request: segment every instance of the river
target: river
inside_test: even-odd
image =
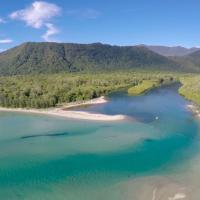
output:
[[[74,109],[107,114],[121,114],[129,116],[126,120],[118,122],[101,122],[82,120],[72,120],[64,118],[31,114],[7,113],[3,111],[0,115],[0,199],[9,200],[27,199],[34,200],[44,199],[53,200],[115,200],[161,200],[191,199],[197,200],[200,195],[199,189],[200,185],[200,164],[199,123],[185,105],[189,103],[176,92],[180,85],[176,84],[155,89],[145,95],[134,97],[128,96],[126,91],[115,92],[108,96],[109,102],[105,104],[86,107],[80,107]]]

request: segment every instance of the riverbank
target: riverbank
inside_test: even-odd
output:
[[[106,103],[107,101],[103,95],[102,97],[101,97],[94,99],[88,101],[71,103],[69,104],[65,104],[60,107],[56,108],[42,109],[34,109],[14,108],[8,108],[0,107],[0,112],[18,112],[25,113],[42,114],[56,116],[69,118],[74,119],[94,120],[97,121],[114,121],[123,120],[127,117],[123,115],[108,115],[96,113],[92,113],[81,111],[77,111],[67,110],[68,108],[77,107],[75,106],[90,105]]]
[[[80,101],[69,103],[61,104],[60,106],[66,109],[76,107],[87,105],[91,105],[100,104],[106,103],[109,101],[104,97],[106,96],[103,96],[89,100],[85,101]]]
[[[187,107],[192,113],[194,113],[195,116],[199,118],[200,118],[200,112],[198,107],[194,104],[188,104]]]
[[[135,96],[142,95],[151,90],[159,87],[172,84],[178,82],[173,79],[174,78],[169,78],[169,80],[165,79],[167,80],[162,79],[152,80],[144,80],[140,83],[139,84],[132,87],[128,89],[128,94],[132,96]]]

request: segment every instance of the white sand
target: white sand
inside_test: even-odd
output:
[[[189,104],[188,106],[187,104],[187,108],[192,112],[193,112],[196,117],[200,118],[200,112],[198,108],[198,107],[193,104]]]
[[[13,108],[6,108],[0,107],[0,112],[21,112],[26,113],[43,114],[57,116],[75,119],[93,120],[100,121],[113,121],[122,120],[126,118],[126,116],[122,115],[108,115],[95,113],[91,113],[82,111],[77,111],[65,110],[65,109],[78,106],[84,105],[99,104],[105,103],[108,101],[104,98],[106,97],[102,97],[91,100],[82,102],[74,103],[67,104],[62,107],[58,108],[42,109],[33,109]]]
[[[101,97],[85,101],[71,102],[73,103],[62,104],[63,107],[66,108],[78,107],[79,106],[86,105],[101,104],[106,103],[108,102],[105,97],[106,96],[101,96]]]
[[[196,108],[195,107],[194,105],[190,104],[189,105],[188,103],[187,108],[192,109]]]

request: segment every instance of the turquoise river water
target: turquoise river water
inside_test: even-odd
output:
[[[115,122],[101,122],[82,120],[77,120],[33,114],[8,113],[4,112],[0,113],[0,200],[21,200],[25,199],[36,200],[127,200],[154,200],[161,199],[165,200],[188,199],[200,200],[200,165],[199,122],[186,107],[189,102],[177,94],[178,84],[153,90],[143,96],[131,97],[124,92],[117,92],[108,96],[109,102],[101,105],[95,105],[83,108],[76,108],[76,110],[82,110],[107,114],[123,114],[129,116],[127,120]]]

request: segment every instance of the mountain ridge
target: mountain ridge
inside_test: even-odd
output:
[[[188,55],[181,57],[171,57],[170,59],[174,61],[180,65],[183,66],[188,66],[186,67],[194,69],[196,68],[197,70],[200,69],[200,50],[196,51]]]
[[[142,45],[140,46],[144,46],[153,51],[161,55],[169,57],[172,56],[185,56],[200,50],[200,48],[195,47],[189,48],[184,47],[180,46],[175,46],[169,47],[171,46],[154,45]]]
[[[64,72],[85,71],[104,70],[127,69],[142,69],[165,70],[181,70],[181,67],[177,63],[170,59],[156,53],[152,51],[145,47],[131,46],[121,46],[104,44],[98,43],[86,44],[66,43],[44,42],[36,43],[38,42],[27,42],[1,53],[0,54],[0,75],[10,75],[44,73],[55,73]]]

